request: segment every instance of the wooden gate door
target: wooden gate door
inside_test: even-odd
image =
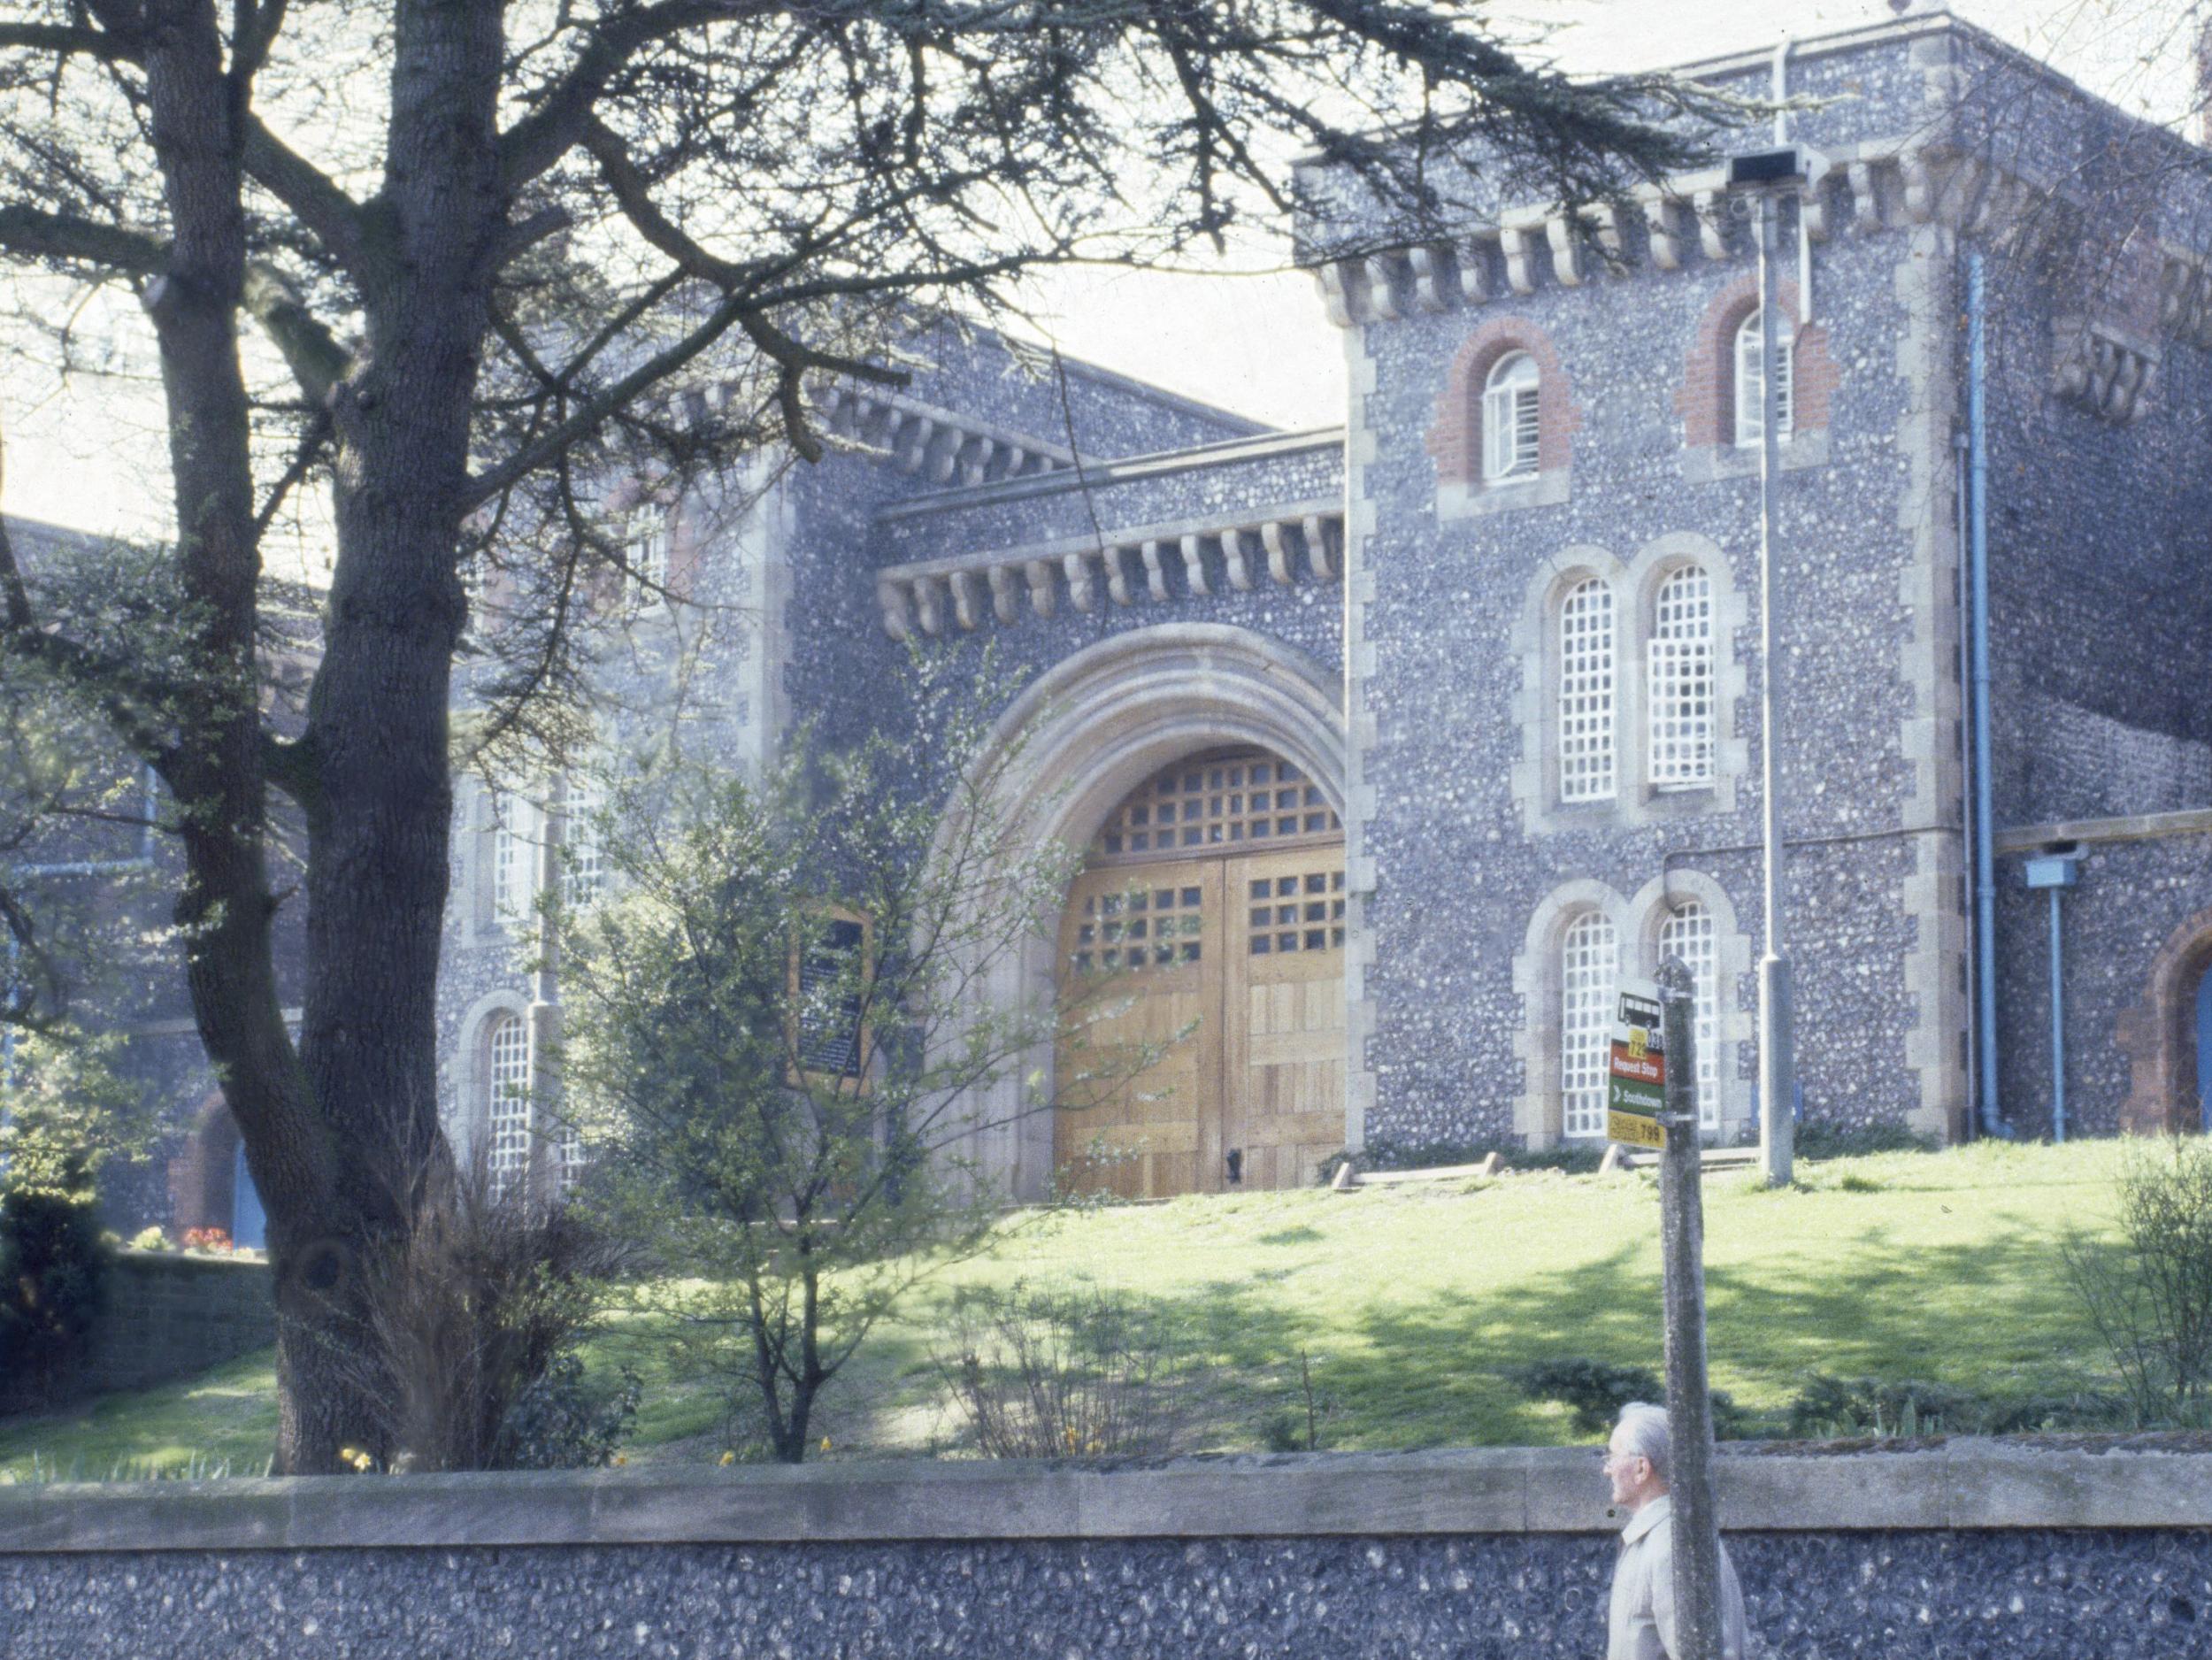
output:
[[[1063,1034],[1056,1057],[1061,1105],[1055,1114],[1055,1163],[1063,1181],[1079,1191],[1147,1198],[1218,1188],[1222,1164],[1218,1106],[1221,1046],[1222,864],[1215,859],[1087,870],[1074,881],[1062,924],[1059,987]],[[1148,1046],[1158,1054],[1149,1067],[1136,1071]]]
[[[1228,861],[1225,877],[1231,927],[1224,961],[1224,1145],[1241,1151],[1241,1187],[1261,1189],[1289,1188],[1311,1182],[1321,1161],[1345,1145],[1344,856],[1340,843]]]
[[[1344,1141],[1344,880],[1341,826],[1317,784],[1293,764],[1263,751],[1242,749],[1194,756],[1163,771],[1130,795],[1098,834],[1088,868],[1074,881],[1062,924],[1059,985],[1063,1014],[1054,1153],[1062,1180],[1078,1189],[1133,1197],[1302,1186]],[[1156,1050],[1156,1064],[1137,1072],[1136,1060]]]

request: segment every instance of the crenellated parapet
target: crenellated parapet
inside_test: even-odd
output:
[[[1601,281],[1750,258],[1753,244],[1748,227],[1733,220],[1723,169],[1714,169],[1636,187],[1623,202],[1514,208],[1455,241],[1325,261],[1315,267],[1331,321],[1346,327],[1484,305],[1553,287],[1577,288]],[[2023,217],[2045,188],[1970,156],[1924,143],[1893,139],[1846,145],[1824,157],[1822,170],[1802,199],[1805,231],[1813,242],[1930,221],[1979,231]]]
[[[1064,603],[1079,612],[1140,603],[1171,604],[1265,587],[1335,582],[1340,579],[1344,509],[1340,498],[1284,503],[1220,517],[1144,525],[984,552],[884,567],[876,576],[885,631],[895,639],[976,630],[987,617],[1010,626],[1027,611],[1048,618]]]
[[[938,485],[969,486],[1064,471],[1078,465],[1079,456],[1064,445],[883,388],[831,383],[818,389],[812,399],[818,419],[827,433],[845,439],[872,458]]]

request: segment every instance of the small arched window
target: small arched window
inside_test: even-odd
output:
[[[1486,484],[1536,476],[1539,465],[1540,373],[1534,359],[1525,351],[1514,351],[1501,359],[1489,373],[1482,399],[1483,476]]]
[[[1659,958],[1678,957],[1693,975],[1694,999],[1695,1081],[1700,1124],[1705,1129],[1717,1129],[1719,1124],[1717,1080],[1717,957],[1714,918],[1703,904],[1693,900],[1676,906],[1662,924],[1658,939]]]
[[[1754,310],[1737,329],[1734,354],[1735,443],[1740,447],[1756,447],[1762,442],[1763,388],[1761,370],[1761,311]],[[1778,397],[1778,439],[1786,441],[1793,432],[1793,331],[1786,319],[1777,319],[1777,373]]]
[[[1605,1126],[1609,1052],[1615,1012],[1617,954],[1614,924],[1599,911],[1585,911],[1568,926],[1562,941],[1561,1064],[1562,1127],[1565,1138],[1588,1138],[1601,1135]]]
[[[1559,612],[1558,793],[1563,802],[1574,803],[1610,798],[1615,793],[1615,652],[1613,596],[1609,586],[1600,579],[1589,578],[1568,591]]]
[[[531,1134],[527,1030],[522,1017],[508,1011],[493,1016],[487,1034],[486,1098],[484,1102],[488,1172],[495,1189],[504,1189],[510,1182],[522,1179],[528,1167]]]
[[[1656,788],[1701,788],[1712,781],[1715,744],[1715,697],[1712,580],[1706,570],[1691,565],[1663,579],[1655,594],[1647,655],[1649,779]]]

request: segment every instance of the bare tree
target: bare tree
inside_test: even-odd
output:
[[[280,1310],[280,1471],[329,1470],[348,1441],[388,1451],[379,1392],[333,1358],[363,1326],[363,1287],[449,1187],[436,1109],[434,1008],[452,799],[447,726],[469,556],[506,565],[516,601],[503,632],[510,713],[558,680],[595,560],[617,559],[584,509],[583,484],[654,460],[680,474],[772,442],[817,457],[803,388],[810,372],[895,381],[879,349],[905,309],[989,299],[1025,270],[1072,259],[1158,260],[1290,197],[1288,151],[1302,145],[1357,172],[1403,225],[1448,222],[1471,194],[1501,182],[1578,199],[1690,159],[1709,103],[1659,77],[1583,84],[1518,61],[1469,9],[1370,0],[817,0],[397,1],[32,0],[0,24],[0,249],[17,266],[133,293],[157,343],[175,509],[157,649],[55,627],[38,590],[0,544],[0,660],[68,678],[170,790],[186,874],[177,903],[192,1004],[267,1210]],[[274,729],[258,707],[260,539],[284,501],[305,487],[327,489],[336,547],[318,666],[298,730]],[[272,953],[271,791],[294,802],[304,824],[307,982],[297,1041],[281,1017]],[[712,362],[738,393],[694,423],[671,418],[665,396]]]

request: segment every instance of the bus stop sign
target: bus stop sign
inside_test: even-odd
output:
[[[1609,1047],[1607,1098],[1607,1138],[1613,1141],[1649,1148],[1664,1148],[1665,1138],[1662,1122],[1666,1077],[1661,1008],[1656,984],[1647,981],[1623,981],[1617,992],[1616,1014]]]

